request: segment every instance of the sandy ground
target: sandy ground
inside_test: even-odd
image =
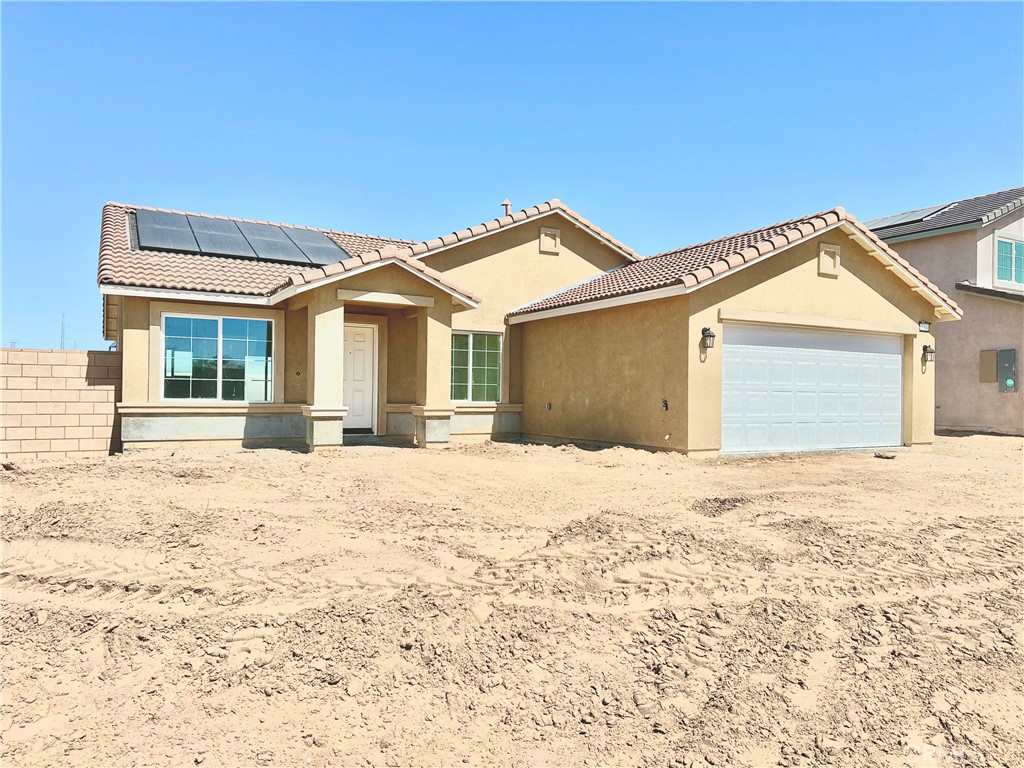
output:
[[[3,475],[2,623],[4,765],[122,766],[127,765],[498,765],[503,766],[1024,765],[1022,439],[975,436],[940,438],[933,451],[901,452],[890,461],[863,454],[710,463],[620,448],[601,451],[491,443],[437,450],[354,448],[306,455],[270,450],[25,463]]]

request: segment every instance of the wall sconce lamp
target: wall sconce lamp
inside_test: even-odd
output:
[[[925,344],[923,348],[923,359],[926,363],[929,362],[934,362],[935,358],[935,349],[929,345]]]
[[[705,327],[702,329],[701,340],[701,347],[706,350],[714,347],[716,335],[709,327]]]
[[[931,329],[931,323],[926,321],[920,321],[918,325],[920,332],[928,333]]]

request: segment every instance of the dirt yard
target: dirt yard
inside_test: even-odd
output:
[[[306,455],[277,451],[122,456],[99,460],[27,462],[3,474],[2,624],[4,765],[345,766],[492,765],[505,766],[1024,765],[1024,613],[1023,440],[974,436],[940,438],[933,451],[900,452],[890,461],[863,454],[711,463],[620,448],[601,451],[491,443],[437,450],[354,448]]]

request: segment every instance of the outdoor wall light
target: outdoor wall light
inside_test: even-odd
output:
[[[934,362],[935,358],[935,349],[929,345],[925,344],[923,348],[923,360],[926,362]]]
[[[708,327],[704,327],[702,330],[701,345],[704,350],[714,348],[716,334]]]
[[[918,325],[920,332],[928,333],[931,329],[931,323],[926,321],[920,321]]]

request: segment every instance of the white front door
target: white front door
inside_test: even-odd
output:
[[[847,333],[782,327],[727,324],[724,328],[722,442],[722,452],[788,452],[847,448],[899,446],[902,440],[902,338],[898,336]]]
[[[344,419],[344,428],[349,429],[368,429],[376,433],[375,424],[377,393],[376,371],[377,367],[377,330],[375,325],[346,324],[344,330],[343,404],[349,409]]]

